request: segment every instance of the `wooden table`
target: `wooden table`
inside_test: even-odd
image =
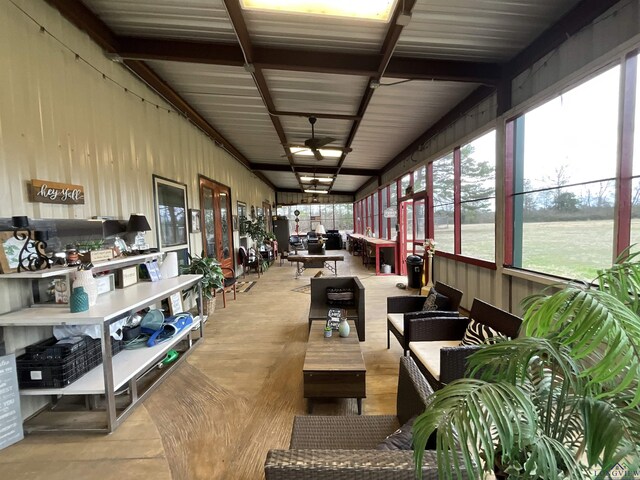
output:
[[[298,278],[304,271],[307,267],[307,264],[317,262],[322,262],[325,268],[333,272],[337,277],[337,261],[344,261],[344,255],[335,255],[325,254],[323,255],[301,254],[288,255],[288,261],[297,263],[296,273],[295,278]],[[334,263],[333,267],[330,262]]]
[[[303,370],[304,397],[308,399],[308,413],[312,412],[314,398],[357,398],[358,414],[362,414],[362,398],[366,398],[366,369],[354,322],[349,320],[351,331],[350,335],[345,338],[339,337],[338,332],[334,331],[332,337],[328,338],[323,337],[325,322],[313,322],[310,330]]]
[[[390,274],[380,273],[380,248],[393,248],[393,256],[396,272],[391,274],[396,276],[399,271],[397,263],[396,254],[397,241],[370,237],[361,234],[357,234],[347,234],[350,238],[358,240],[366,244],[372,245],[375,249],[376,275],[390,275]]]

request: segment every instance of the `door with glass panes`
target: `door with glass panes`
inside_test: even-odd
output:
[[[234,253],[231,218],[231,207],[230,188],[200,175],[200,200],[202,220],[202,237],[204,253],[206,256],[216,258],[220,263],[222,267],[234,268],[233,251]]]

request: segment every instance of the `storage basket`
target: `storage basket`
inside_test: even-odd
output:
[[[16,358],[19,388],[62,388],[72,383],[102,362],[101,342],[99,339],[95,340],[90,337],[81,337],[75,342],[66,345],[57,344],[57,339],[53,337],[26,347],[26,353]],[[112,339],[112,351],[114,355],[122,350],[122,341]]]

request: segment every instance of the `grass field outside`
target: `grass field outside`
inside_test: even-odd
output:
[[[613,220],[582,220],[560,222],[539,222],[525,223],[523,233],[523,251],[522,268],[573,279],[594,280],[598,270],[612,265],[613,245]],[[462,228],[462,255],[494,262],[494,224],[464,224]],[[437,250],[453,252],[453,225],[436,227],[434,236],[437,243]],[[640,219],[632,219],[632,243],[640,243]]]

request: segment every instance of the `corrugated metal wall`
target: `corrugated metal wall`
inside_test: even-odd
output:
[[[126,219],[133,212],[143,212],[154,228],[152,174],[160,175],[188,185],[189,208],[199,208],[198,173],[231,187],[234,214],[237,200],[261,206],[263,201],[275,202],[274,192],[187,120],[180,115],[123,67],[106,59],[99,47],[42,1],[16,0],[16,4],[0,2],[0,217],[27,215],[32,218],[89,218],[95,215],[106,215]],[[33,178],[83,185],[87,202],[80,206],[63,206],[28,202],[26,183]],[[27,283],[0,279],[0,314],[28,305],[29,297]],[[6,329],[4,336],[8,351],[23,347],[48,333],[40,329]],[[29,415],[42,405],[35,397],[23,401],[23,414]],[[191,249],[199,253],[202,247],[198,234],[191,236]],[[147,234],[148,243],[155,244],[154,234]],[[47,32],[42,32],[38,24],[43,25]],[[239,244],[236,231],[235,246]]]

